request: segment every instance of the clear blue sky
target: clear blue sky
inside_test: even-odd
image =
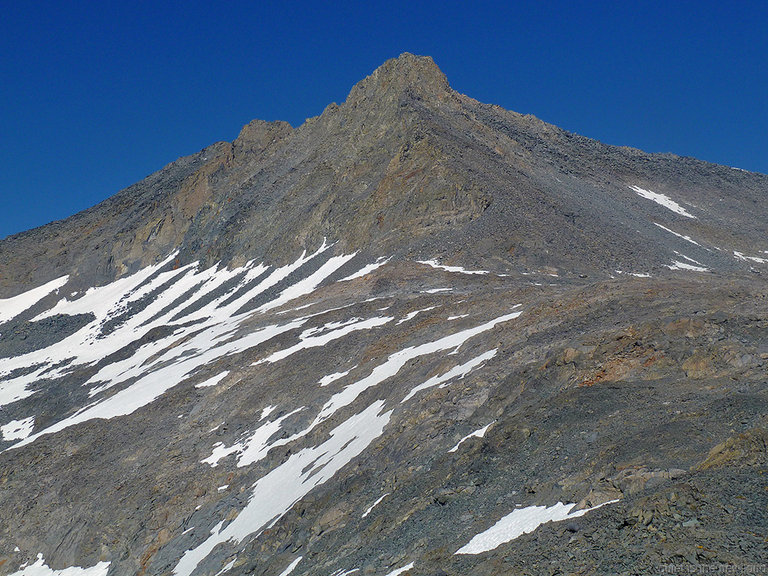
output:
[[[254,118],[286,120],[295,125],[321,112],[330,101],[342,102],[353,85],[387,59],[406,51],[432,56],[458,92],[523,113],[530,113],[569,130],[612,144],[628,145],[654,152],[673,152],[768,174],[768,2],[751,2],[414,2],[140,2],[0,1],[0,237],[73,214],[96,203],[172,161],[219,140],[234,140],[242,125]]]

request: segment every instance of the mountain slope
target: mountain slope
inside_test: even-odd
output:
[[[192,157],[182,159],[95,208],[66,221],[8,238],[0,244],[4,261],[18,254],[34,254],[41,272],[29,272],[24,265],[10,266],[3,278],[4,292],[12,294],[19,279],[39,283],[73,269],[108,280],[153,262],[180,247],[183,262],[243,262],[250,258],[290,261],[296,251],[338,240],[348,252],[380,246],[382,252],[430,256],[447,243],[465,244],[445,256],[465,263],[495,261],[494,270],[550,266],[569,271],[575,267],[602,277],[616,269],[660,268],[678,259],[674,251],[692,250],[706,266],[739,267],[734,250],[751,257],[767,232],[763,198],[767,176],[668,155],[649,155],[633,149],[611,147],[568,133],[541,121],[477,102],[450,89],[444,76],[430,59],[405,55],[384,65],[353,88],[345,104],[329,106],[322,115],[293,130],[285,123],[252,122],[233,144],[219,143]],[[694,216],[689,219],[639,195],[633,187],[667,196]],[[68,246],[88,237],[88,247],[69,256]],[[710,251],[686,242],[654,223],[695,240]]]
[[[294,129],[284,123],[251,122],[233,143],[220,143],[174,163],[81,215],[0,241],[0,510],[0,574],[210,574],[340,574],[656,573],[671,563],[765,564],[768,512],[765,486],[768,395],[765,382],[768,250],[765,205],[768,177],[679,157],[611,147],[456,93],[431,59],[404,53],[355,86],[346,100]]]

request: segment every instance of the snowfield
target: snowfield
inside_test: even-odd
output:
[[[374,332],[387,325],[405,325],[419,315],[438,308],[435,304],[400,315],[353,315],[331,322],[319,322],[315,317],[347,307],[324,309],[314,293],[319,286],[348,281],[367,275],[390,260],[381,258],[336,281],[355,254],[322,257],[329,247],[325,243],[315,252],[278,269],[250,262],[240,268],[201,267],[196,263],[169,270],[176,254],[133,274],[75,296],[61,297],[47,310],[35,316],[35,322],[55,315],[89,315],[90,320],[78,330],[43,349],[0,360],[0,402],[8,405],[34,394],[43,396],[85,367],[98,365],[81,383],[89,401],[71,408],[68,415],[35,430],[35,416],[9,421],[0,427],[4,441],[17,441],[6,450],[18,449],[40,438],[94,419],[106,420],[128,415],[154,402],[173,387],[186,383],[203,395],[237,384],[240,377],[216,366],[222,359],[247,352],[260,358],[250,365],[262,367],[286,362],[304,350],[332,347],[357,332]],[[469,325],[447,324],[448,335],[407,346],[364,365],[330,373],[315,381],[325,393],[325,403],[316,406],[267,404],[260,412],[258,420],[232,444],[212,443],[211,454],[200,463],[215,468],[226,458],[234,456],[238,469],[263,462],[271,449],[296,443],[325,422],[332,420],[332,428],[315,444],[293,451],[287,460],[265,471],[251,486],[245,507],[231,520],[207,529],[186,528],[184,536],[195,541],[178,561],[172,573],[187,576],[222,543],[236,545],[274,525],[295,503],[329,479],[382,436],[394,410],[434,387],[444,387],[492,361],[498,350],[478,351],[462,361],[445,360],[449,366],[394,399],[383,388],[379,397],[340,420],[337,415],[367,391],[394,380],[404,367],[425,356],[440,354],[452,359],[473,338],[520,316],[523,310],[515,309],[503,315]],[[7,316],[19,313],[60,288],[67,280],[62,278],[16,297],[2,312]],[[18,576],[103,576],[109,565],[103,562],[92,568],[51,571],[40,558],[36,564],[24,567]],[[312,416],[304,427],[289,434],[284,427],[293,416],[308,413]],[[283,308],[304,297],[313,301],[291,309],[293,318],[285,318]],[[386,492],[361,515],[364,519],[390,494]],[[438,269],[471,274],[486,273],[433,265]],[[217,487],[219,498],[227,498],[229,484]],[[127,349],[112,362],[104,363],[103,358]],[[299,556],[284,570],[287,575],[299,564]],[[165,330],[151,339],[144,339],[153,329]],[[394,571],[393,575],[409,571],[412,563]],[[483,435],[490,424],[466,437]],[[310,306],[315,312],[294,317]],[[232,567],[232,561],[220,570],[222,574]]]

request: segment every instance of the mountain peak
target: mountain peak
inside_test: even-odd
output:
[[[421,96],[430,95],[439,97],[448,93],[450,88],[447,78],[430,56],[420,56],[405,52],[398,57],[386,61],[371,74],[354,86],[349,95],[347,102],[354,102],[380,97],[387,94],[392,95],[407,92],[415,93]]]
[[[415,83],[433,85],[443,88],[447,87],[448,83],[444,74],[430,56],[422,56],[404,52],[399,57],[390,59],[386,61],[374,71],[374,75],[382,78],[405,81],[407,83]]]

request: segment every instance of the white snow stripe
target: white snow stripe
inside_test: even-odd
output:
[[[278,576],[288,576],[294,570],[301,560],[302,560],[303,556],[299,556],[293,561],[289,564],[289,566]]]
[[[220,571],[215,574],[215,576],[220,576],[225,573],[229,571],[234,565],[237,559],[238,558],[235,558],[225,565],[224,565]]]
[[[334,373],[324,376],[317,383],[322,387],[328,386],[333,382],[342,378],[350,373],[356,366],[355,366],[346,371]]]
[[[469,314],[461,314],[459,315],[453,315],[448,317],[447,320],[450,321],[452,320],[461,319],[469,316]]]
[[[88,568],[83,568],[74,566],[59,570],[54,570],[48,566],[46,564],[42,554],[37,554],[37,560],[34,564],[27,566],[23,566],[16,572],[9,576],[106,576],[111,562],[100,562],[93,566]]]
[[[121,309],[120,305],[131,293],[142,285],[160,269],[172,261],[177,253],[173,253],[156,265],[149,266],[129,276],[123,277],[103,286],[89,288],[83,296],[72,301],[65,299],[60,300],[53,308],[35,317],[32,321],[36,321],[59,314],[74,315],[90,313],[103,320],[111,313],[113,315]]]
[[[64,286],[69,281],[69,276],[62,276],[45,284],[27,291],[16,296],[5,299],[0,299],[0,324],[12,319],[36,304],[46,296]]]
[[[399,576],[399,575],[409,571],[410,570],[414,567],[414,562],[412,562],[400,568],[394,570],[388,573],[386,576]]]
[[[257,365],[265,363],[275,363],[303,349],[323,346],[352,332],[371,329],[388,323],[395,318],[389,317],[375,317],[373,318],[356,322],[317,336],[307,335],[303,334],[300,342],[288,348],[275,352],[269,356],[252,364]]]
[[[704,265],[700,262],[681,253],[682,252],[675,251],[675,254],[681,257],[690,262],[699,266],[703,266]]]
[[[409,313],[404,317],[397,322],[397,325],[407,322],[415,317],[419,314],[423,312],[429,311],[436,308],[436,306],[431,306],[425,308],[413,311]]]
[[[733,253],[735,258],[739,260],[747,262],[749,261],[757,263],[761,263],[763,264],[768,263],[768,259],[764,258],[751,256],[747,256],[740,252],[734,251]]]
[[[215,386],[229,374],[229,371],[223,371],[217,375],[210,378],[203,382],[195,385],[195,388],[202,388]]]
[[[294,284],[287,288],[275,299],[259,307],[257,311],[264,312],[282,305],[290,301],[310,293],[323,281],[356,255],[354,253],[349,255],[333,256],[316,271],[306,278]]]
[[[484,437],[485,433],[494,422],[491,422],[485,426],[469,434],[464,437],[452,448],[447,452],[452,453],[456,452],[463,442],[471,438],[476,437],[480,438]]]
[[[231,454],[239,454],[238,461],[238,468],[257,462],[266,456],[269,450],[278,443],[270,445],[268,441],[273,435],[279,431],[284,420],[305,408],[301,407],[273,421],[267,422],[258,428],[246,438],[228,447],[219,442],[213,448],[213,454],[200,462],[208,464],[212,467],[216,467],[221,459]]]
[[[380,497],[368,508],[366,510],[362,515],[361,518],[366,518],[376,506],[382,502],[390,493],[385,493]]]
[[[370,273],[389,262],[391,259],[391,257],[387,258],[381,257],[375,262],[367,265],[362,268],[356,272],[338,281],[343,282],[348,281],[362,277]]]
[[[515,510],[502,518],[490,528],[476,535],[464,546],[459,549],[455,554],[478,554],[492,550],[505,543],[517,538],[523,534],[532,532],[542,525],[551,521],[556,522],[581,516],[604,505],[614,503],[617,499],[594,507],[571,512],[576,504],[565,504],[559,502],[550,507],[540,506],[531,506]]]
[[[696,219],[696,217],[688,212],[681,206],[666,195],[643,189],[639,187],[630,185],[629,188],[636,192],[640,196],[650,200],[678,214],[689,218]]]
[[[501,323],[511,320],[520,316],[522,312],[518,311],[499,317],[484,324],[420,345],[406,348],[393,354],[382,364],[374,368],[368,376],[348,386],[333,396],[323,407],[316,419],[315,423],[321,422],[328,418],[341,408],[350,404],[363,392],[370,387],[375,386],[398,373],[400,369],[413,359],[425,355],[447,350],[460,348],[466,341],[475,336],[491,329]]]
[[[54,314],[93,314],[95,318],[79,330],[46,348],[11,358],[0,358],[0,405],[12,403],[36,393],[45,394],[47,389],[39,387],[40,381],[55,381],[80,367],[98,362],[142,338],[156,327],[166,326],[182,311],[176,322],[185,324],[170,334],[137,348],[130,357],[105,365],[84,384],[91,386],[90,397],[97,398],[107,389],[133,381],[128,388],[105,400],[99,400],[81,409],[74,415],[39,432],[20,444],[92,418],[107,418],[127,414],[152,401],[169,389],[192,375],[197,369],[226,355],[238,353],[306,323],[310,316],[281,325],[269,326],[240,336],[238,331],[243,322],[253,316],[252,312],[237,314],[241,307],[329,248],[325,244],[309,257],[305,253],[293,263],[275,270],[259,281],[268,269],[250,262],[243,267],[230,270],[213,267],[200,271],[194,263],[173,271],[158,272],[177,255],[173,253],[161,262],[107,285],[90,289],[76,301],[62,299],[49,311],[39,315],[38,320]],[[333,257],[305,279],[295,283],[266,305],[267,308],[311,291],[352,256]],[[291,352],[342,336],[350,330],[364,329],[383,323],[385,319],[372,319],[335,333],[330,331],[324,335],[310,334],[310,339]],[[184,315],[183,310],[239,276],[239,281],[228,287],[225,292],[198,309]],[[153,300],[135,315],[127,316],[128,306],[150,294]],[[27,372],[11,378],[11,373],[21,369]],[[104,335],[103,327],[110,322],[110,332]],[[38,384],[36,392],[31,389],[33,384]],[[114,327],[116,317],[121,321]]]
[[[489,271],[479,270],[467,270],[462,267],[458,266],[441,265],[438,261],[434,260],[425,260],[423,261],[417,261],[417,263],[427,265],[433,268],[442,270],[450,272],[460,273],[470,275],[484,275],[489,274]]]
[[[705,267],[692,265],[684,262],[678,261],[673,261],[673,265],[667,265],[668,268],[672,270],[682,270],[700,272],[707,272],[710,270]]]
[[[430,388],[451,380],[455,378],[463,378],[476,367],[484,363],[492,358],[496,355],[497,350],[494,349],[453,368],[441,375],[435,376],[424,382],[414,387],[402,400],[401,404],[406,402],[422,390]]]
[[[60,431],[68,427],[93,419],[106,419],[129,414],[153,401],[168,390],[187,378],[199,367],[214,361],[226,355],[237,353],[258,345],[280,334],[294,329],[302,325],[304,321],[296,321],[280,326],[270,326],[222,344],[214,342],[222,336],[222,325],[214,326],[197,334],[182,344],[173,346],[153,364],[162,366],[147,373],[133,384],[102,401],[96,402],[71,416],[48,427],[14,445],[10,449],[25,445],[44,435]],[[230,333],[232,327],[225,325],[223,329]],[[136,367],[136,371],[141,372],[143,367]]]
[[[697,246],[702,247],[701,245],[690,237],[676,232],[658,223],[654,222],[656,226],[688,242]]]

